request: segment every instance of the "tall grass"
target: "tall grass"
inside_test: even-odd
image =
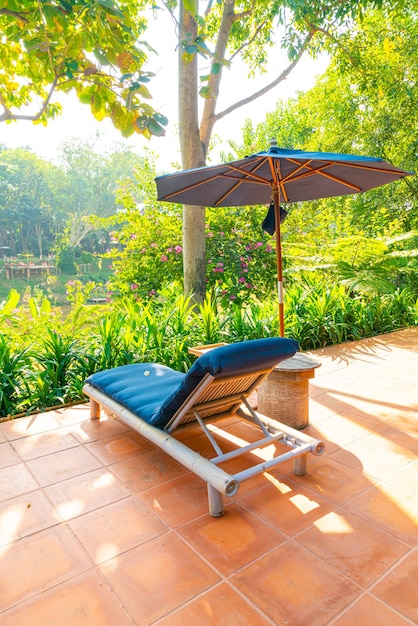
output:
[[[226,308],[218,298],[211,296],[200,306],[192,306],[189,299],[167,291],[163,297],[140,302],[125,298],[102,306],[89,306],[81,299],[73,304],[73,309],[66,319],[48,305],[34,302],[26,309],[16,309],[16,297],[13,293],[0,309],[0,417],[84,399],[82,389],[85,378],[95,371],[137,362],[158,362],[186,372],[193,360],[187,348],[198,344],[242,341],[261,337],[278,335],[278,307],[275,298],[250,301],[244,306],[231,304]],[[285,334],[296,339],[303,350],[316,348],[388,332],[418,323],[418,304],[410,293],[404,290],[380,297],[359,295],[338,284],[329,286],[316,283],[298,284],[288,286],[285,298]]]

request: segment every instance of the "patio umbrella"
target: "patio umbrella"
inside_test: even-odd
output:
[[[224,207],[269,204],[274,203],[274,225],[276,237],[276,247],[280,335],[284,337],[284,323],[282,261],[280,219],[281,203],[289,203],[359,193],[394,181],[412,174],[396,167],[379,158],[333,153],[311,152],[278,148],[274,139],[269,150],[257,153],[239,160],[221,164],[177,172],[157,177],[156,182],[159,200],[185,204],[212,207]]]

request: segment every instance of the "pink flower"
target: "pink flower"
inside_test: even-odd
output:
[[[135,290],[138,289],[138,284],[134,283],[132,283],[131,286],[131,290]]]
[[[147,252],[147,249],[146,248],[142,248],[141,251],[142,255],[143,254]]]
[[[237,296],[235,295],[231,295],[229,299],[232,300],[236,300],[237,298]]]
[[[148,292],[148,296],[155,296],[157,292],[154,289]]]
[[[151,242],[150,247],[155,248],[157,247],[157,244],[156,243],[152,243]]]
[[[272,248],[270,244],[267,244],[266,247],[266,252],[271,252],[272,250]]]
[[[224,236],[226,234],[222,231],[218,234],[220,234],[220,236]]]
[[[173,251],[173,247],[172,249],[171,247],[167,249],[167,253],[171,253]]]
[[[166,262],[168,261],[168,257],[166,255],[162,255],[160,260],[162,261],[160,262]]]
[[[249,289],[253,288],[253,285],[251,283],[247,283],[246,282],[245,287]]]
[[[245,283],[245,279],[244,277],[240,277],[238,280],[238,283]]]
[[[177,254],[178,254],[182,253],[183,249],[182,250],[182,246],[178,245],[176,245],[174,249]]]

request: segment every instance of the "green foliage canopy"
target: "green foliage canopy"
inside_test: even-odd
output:
[[[152,98],[147,86],[152,74],[144,69],[150,47],[140,39],[147,25],[140,13],[148,3],[144,0],[46,0],[3,0],[0,4],[0,30],[2,34],[0,41],[0,122],[22,119],[45,123],[59,113],[61,106],[51,101],[55,92],[75,92],[81,102],[89,105],[95,118],[101,120],[108,116],[122,135],[128,136],[136,132],[147,136],[164,134],[167,118],[157,113],[146,101]]]

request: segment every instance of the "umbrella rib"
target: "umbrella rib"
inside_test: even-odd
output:
[[[166,200],[179,195],[180,194],[184,192],[187,192],[198,187],[202,185],[206,185],[208,181],[216,180],[215,179],[221,177],[219,176],[221,175],[217,174],[211,177],[195,183],[191,185],[188,185],[181,189],[179,189],[171,193],[166,194],[164,198],[164,200]]]
[[[358,163],[354,163],[339,161],[328,161],[317,169],[310,168],[314,173],[320,173],[320,170],[324,168],[329,167],[336,165],[352,169],[362,169],[364,170],[382,173],[391,174],[395,176],[399,176],[399,172],[391,170],[386,168],[382,168],[374,167],[370,165],[365,165]],[[288,158],[288,161],[300,166],[300,167],[288,175],[288,178],[293,176],[299,171],[305,167],[309,168],[309,165],[314,159],[311,159],[305,163],[301,163],[300,161],[294,159]]]
[[[301,179],[315,175],[319,175],[334,181],[357,192],[361,192],[361,188],[336,176],[324,171],[327,168],[337,164],[334,162],[328,162],[316,168],[310,167],[311,160],[305,163],[301,163],[296,160],[288,159],[290,161],[300,166],[286,177],[282,179],[281,184],[288,184],[292,182],[303,180]],[[295,175],[303,169],[303,168],[306,168],[310,171]]]
[[[232,175],[230,175],[226,172],[221,175],[222,178],[228,178],[232,180],[237,180],[236,184],[229,189],[223,196],[219,197],[217,201],[214,204],[215,207],[221,205],[225,199],[229,196],[240,186],[244,183],[250,182],[253,184],[267,185],[271,185],[270,181],[254,173],[265,161],[264,159],[261,163],[256,163],[256,167],[251,171],[244,170],[238,167],[228,165],[229,169],[240,174],[244,174],[244,177],[239,179]]]
[[[216,207],[221,206],[221,203],[243,183],[248,182],[248,180],[246,179],[242,179],[238,180],[237,179],[233,177],[229,177],[230,178],[233,180],[237,180],[236,184],[229,189],[224,195],[220,196],[213,206]],[[261,179],[261,180],[250,181],[254,184],[257,184],[265,186],[267,184],[265,180]],[[224,176],[227,178],[229,176]]]
[[[297,176],[293,177],[288,177],[282,181],[284,184],[288,184],[302,180],[302,179],[316,175],[319,175],[338,183],[355,191],[360,192],[361,188],[351,183],[324,171],[324,169],[333,164],[327,164],[327,165],[317,169],[312,169],[308,172],[305,172]]]
[[[269,180],[255,173],[257,169],[259,169],[264,163],[266,159],[258,163],[256,163],[257,167],[250,171],[244,170],[240,168],[229,165],[227,166],[233,171],[235,171],[241,174],[244,174],[246,178],[242,179],[241,182],[249,181],[247,180],[251,178],[251,181],[266,183],[270,184]],[[227,177],[227,173],[224,173],[223,176]],[[233,178],[235,177],[230,177]]]
[[[274,182],[274,186],[279,190],[283,198],[284,202],[288,202],[289,200],[285,186],[281,178],[280,161],[278,160],[274,161],[270,158],[270,169],[272,173],[272,177]]]

